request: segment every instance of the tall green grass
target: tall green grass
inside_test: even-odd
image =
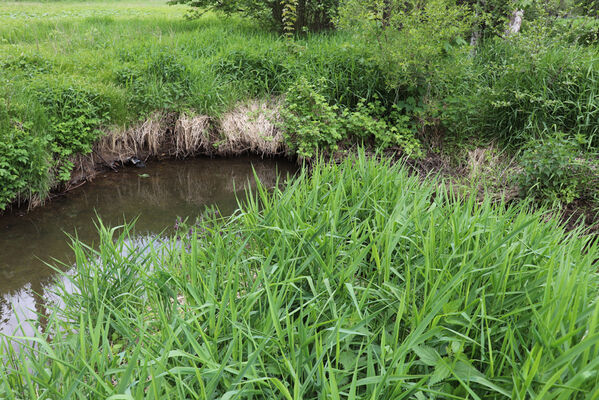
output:
[[[95,398],[286,399],[593,399],[599,396],[599,360],[597,246],[577,230],[566,233],[557,221],[521,207],[453,196],[451,189],[438,182],[421,183],[401,166],[357,156],[337,165],[318,163],[309,175],[304,172],[282,190],[259,187],[232,217],[222,219],[210,214],[166,243],[133,246],[131,226],[121,230],[100,227],[102,239],[98,251],[74,241],[77,265],[68,285],[57,288],[65,303],[52,309],[44,333],[23,340],[31,345],[15,352],[5,338],[0,369],[0,398],[15,399]]]
[[[476,57],[464,63],[462,71],[447,87],[446,107],[443,112],[442,122],[456,135],[463,137],[482,137],[517,147],[527,142],[545,137],[553,137],[560,132],[571,138],[576,138],[594,149],[599,143],[599,126],[596,122],[599,115],[599,98],[597,89],[599,80],[599,54],[596,46],[583,46],[577,43],[569,43],[544,34],[529,32],[508,40],[500,39],[490,40],[479,48]]]

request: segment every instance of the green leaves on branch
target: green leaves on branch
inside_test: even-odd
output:
[[[466,38],[472,29],[474,18],[469,8],[464,5],[459,5],[453,0],[429,0],[425,2],[389,0],[372,2],[368,0],[347,0],[339,13],[338,25],[342,28],[353,32],[358,36],[367,39],[362,42],[374,47],[375,60],[386,72],[388,84],[394,88],[426,85],[428,78],[444,67],[448,53],[452,53],[454,48],[464,47]],[[383,19],[385,9],[389,16]]]
[[[283,122],[282,127],[290,146],[296,150],[301,157],[313,157],[319,148],[326,151],[336,151],[342,142],[355,142],[372,143],[381,148],[398,147],[407,154],[413,156],[421,155],[420,144],[415,137],[416,127],[412,124],[410,115],[406,115],[404,111],[396,106],[392,106],[392,111],[388,112],[377,99],[367,103],[362,99],[353,110],[348,108],[329,103],[321,93],[326,86],[326,81],[322,78],[315,84],[311,83],[302,76],[287,92],[285,99],[285,104],[281,111]]]
[[[201,15],[207,10],[222,12],[228,15],[239,14],[254,18],[273,27],[277,30],[288,35],[306,30],[315,31],[331,28],[333,19],[337,11],[339,0],[171,0],[168,4],[187,4],[191,6],[190,17],[197,17]]]
[[[557,203],[561,205],[567,205],[576,200],[583,199],[597,195],[599,188],[599,182],[596,175],[597,165],[586,156],[580,149],[580,144],[565,138],[563,134],[555,134],[554,136],[541,141],[535,140],[525,149],[520,160],[523,170],[518,177],[518,182],[524,195],[542,202]]]

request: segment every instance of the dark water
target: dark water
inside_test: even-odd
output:
[[[68,265],[73,263],[70,241],[66,235],[76,233],[81,241],[90,244],[97,242],[98,237],[94,222],[99,215],[105,225],[115,226],[138,217],[135,231],[140,235],[159,233],[173,227],[177,217],[196,217],[208,206],[217,205],[223,214],[232,213],[237,207],[237,196],[243,198],[245,189],[255,185],[253,169],[264,184],[273,186],[278,175],[282,178],[297,171],[297,167],[293,163],[246,157],[232,159],[198,159],[149,163],[144,169],[130,168],[97,176],[93,181],[28,213],[15,213],[0,217],[0,333],[12,334],[18,325],[17,321],[45,313],[45,297],[55,274],[45,263],[56,259]]]

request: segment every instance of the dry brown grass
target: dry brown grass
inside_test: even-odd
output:
[[[151,155],[158,156],[162,151],[169,127],[169,121],[174,118],[167,114],[159,113],[155,113],[144,122],[127,129],[114,130],[106,133],[103,138],[99,141],[95,147],[96,152],[98,156],[105,158],[106,161],[118,161],[123,162],[130,157],[134,156],[139,157],[146,157]]]
[[[280,104],[279,100],[263,101],[254,100],[239,105],[231,111],[223,115],[219,122],[220,128],[221,140],[218,144],[218,153],[225,155],[245,153],[249,152],[262,155],[279,155],[287,152],[283,136],[277,125],[280,121],[280,116],[278,110]]]
[[[512,178],[520,172],[520,170],[515,160],[498,150],[495,146],[491,145],[483,148],[477,148],[468,152],[467,165],[467,175],[465,179],[471,187],[476,187],[480,196],[489,195],[497,199],[511,200],[518,195],[518,188]]]
[[[225,156],[251,153],[263,156],[272,156],[286,154],[288,150],[284,142],[284,138],[278,127],[280,116],[278,111],[280,100],[253,100],[240,104],[216,121],[209,116],[165,113],[155,113],[143,122],[127,129],[114,129],[105,133],[95,146],[91,154],[84,156],[77,156],[74,160],[75,168],[70,185],[93,177],[99,167],[114,167],[125,162],[132,157],[143,159],[150,157],[172,157],[183,158],[200,155],[220,155]]]
[[[202,152],[206,152],[210,147],[210,117],[201,115],[192,117],[183,114],[176,121],[173,131],[173,142],[171,146],[171,155],[178,157],[187,157],[195,155]]]

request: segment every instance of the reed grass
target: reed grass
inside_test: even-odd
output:
[[[524,207],[460,197],[439,181],[421,182],[400,165],[369,159],[362,154],[337,164],[318,162],[309,174],[302,172],[283,189],[261,186],[240,203],[240,209],[228,218],[209,213],[168,240],[135,243],[132,226],[110,228],[99,225],[102,241],[96,250],[74,240],[76,268],[56,290],[64,302],[51,310],[45,330],[34,337],[3,338],[0,368],[0,399],[129,399],[133,398],[250,399],[593,399],[599,396],[599,360],[597,246],[578,229],[566,233],[557,221]],[[19,352],[10,347],[11,340],[26,341]]]

